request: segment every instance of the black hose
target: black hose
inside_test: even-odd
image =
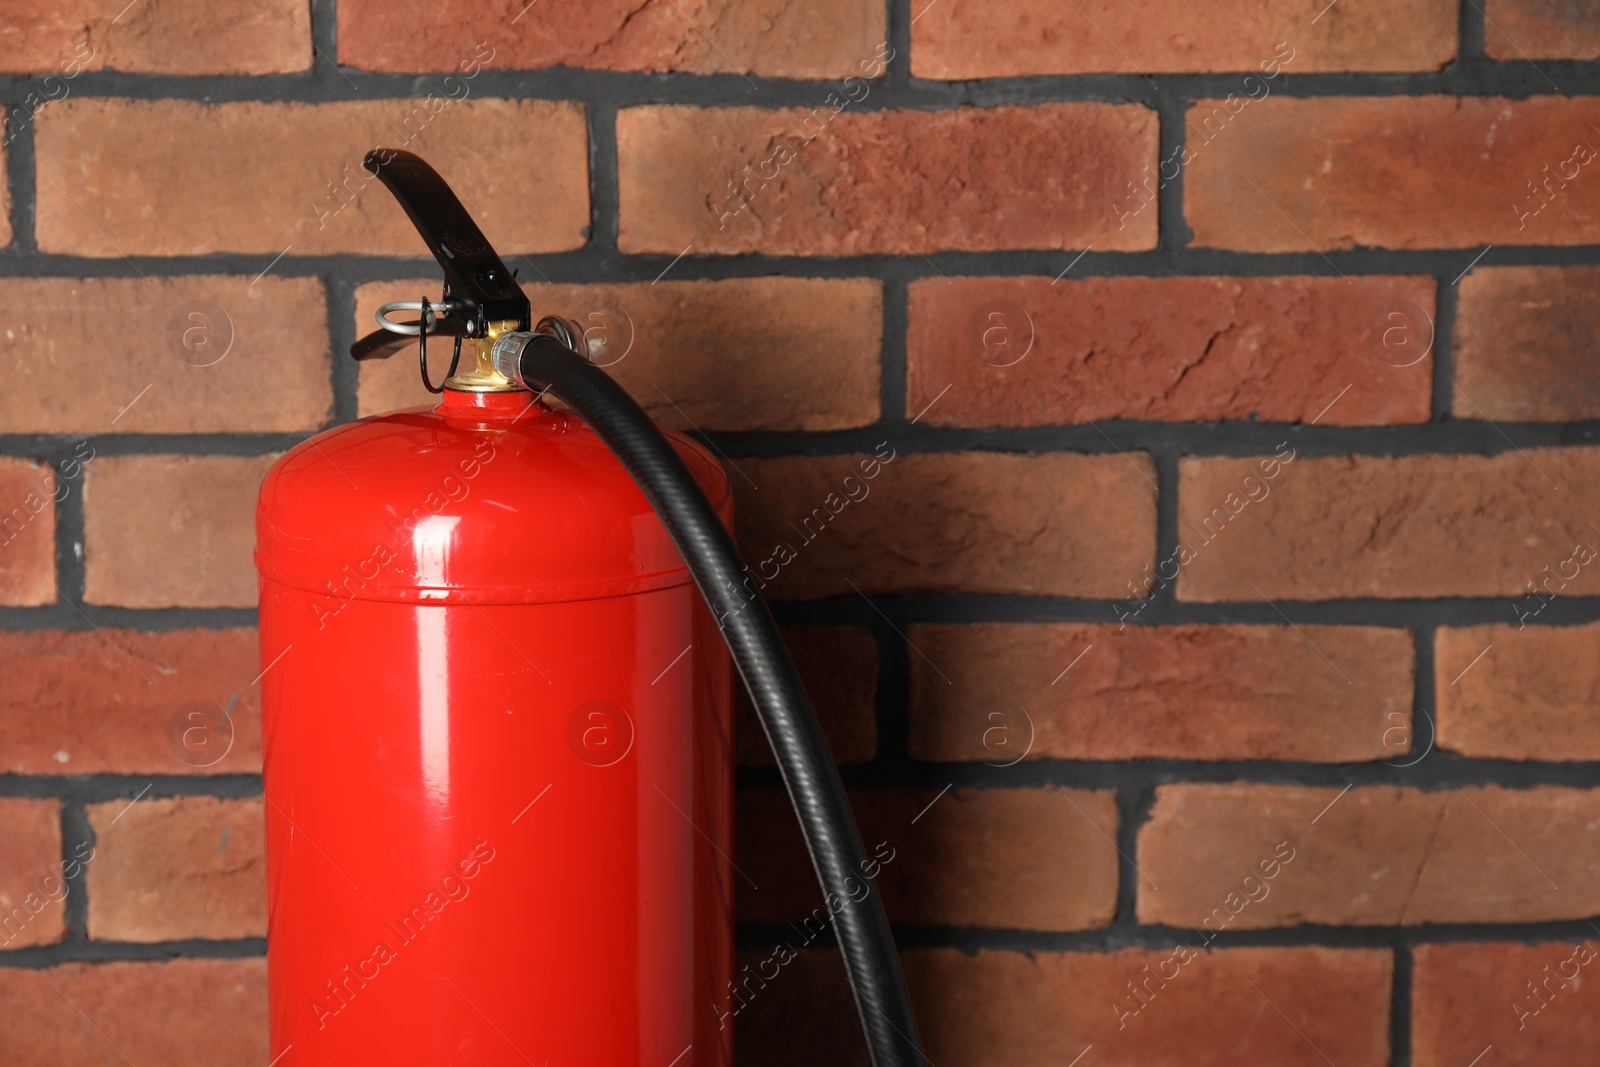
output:
[[[604,372],[553,337],[540,334],[527,341],[511,368],[497,354],[496,365],[534,391],[547,392],[568,404],[614,452],[643,491],[676,544],[717,622],[766,732],[796,813],[832,918],[874,1067],[918,1067],[923,1057],[915,1018],[893,939],[843,787],[808,698],[765,602],[747,585],[745,568],[731,537],[678,454],[640,406]]]

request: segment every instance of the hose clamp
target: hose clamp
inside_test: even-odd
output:
[[[525,388],[529,388],[522,378],[520,369],[521,355],[526,346],[536,335],[527,331],[513,331],[502,335],[493,342],[490,353],[490,361],[493,367],[499,374]]]
[[[549,315],[539,321],[532,331],[514,331],[502,335],[495,340],[490,351],[490,362],[498,373],[526,388],[536,388],[523,381],[520,367],[522,352],[535,337],[550,336],[588,361],[587,343],[581,330],[569,320]]]

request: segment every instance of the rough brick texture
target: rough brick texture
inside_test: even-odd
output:
[[[1594,20],[1593,11],[1587,4],[1570,0],[1484,0],[1484,50],[1492,58],[1511,62],[1539,59],[1591,60],[1600,57],[1600,28]]]
[[[306,255],[344,252],[420,256],[427,250],[392,196],[361,167],[364,153],[378,145],[416,152],[434,161],[502,254],[564,250],[582,245],[589,222],[587,140],[582,107],[565,102],[464,99],[458,94],[419,99],[354,101],[317,104],[254,102],[203,104],[188,101],[73,98],[43,108],[37,118],[38,240],[41,250],[96,258],[234,252],[260,254],[263,269],[279,254]],[[151,152],[152,141],[185,146],[182,152]]]
[[[163,0],[132,5],[101,0],[66,0],[48,5],[12,4],[0,11],[0,35],[7,43],[0,55],[0,72],[51,74],[58,80],[41,85],[42,93],[64,94],[70,81],[86,69],[181,75],[291,73],[309,69],[313,59],[309,0],[274,0],[270,5],[241,0]]]
[[[1387,950],[1312,947],[1236,948],[1196,954],[1179,964],[1174,947],[1097,953],[936,949],[907,950],[902,954],[930,1062],[943,1067],[1034,1067],[1039,1064],[1071,1064],[1075,1057],[1112,1067],[1226,1067],[1246,1061],[1296,1067],[1386,1067],[1393,961]],[[822,1063],[866,1067],[867,1054],[852,1030],[856,1019],[836,952],[802,952],[770,981],[736,1005],[740,1063],[790,1067]],[[752,974],[771,973],[770,951],[740,957]]]
[[[1060,5],[1043,0],[1002,0],[977,6],[914,0],[912,31],[912,69],[917,76],[952,80],[1048,74],[1244,71],[1248,72],[1391,71],[1437,70],[1456,55],[1457,10],[1449,0],[1392,3],[1381,0],[1341,1],[1335,20],[1307,26],[1315,11],[1292,0],[1279,0],[1225,9],[1170,0],[1131,6],[1105,0]],[[1260,77],[1241,83],[1240,94],[1260,94]]]
[[[190,629],[156,633],[102,626],[99,630],[0,632],[0,722],[0,772],[22,774],[209,774],[257,772],[261,762],[259,689],[251,684],[259,669],[255,629],[206,630]]]
[[[1184,600],[1323,600],[1347,597],[1412,598],[1524,595],[1528,585],[1573,556],[1575,545],[1596,543],[1586,499],[1600,475],[1600,449],[1527,449],[1495,455],[1296,458],[1268,482],[1259,477],[1260,458],[1186,459],[1180,462],[1179,534],[1193,556],[1181,568],[1177,595]],[[1600,592],[1600,567],[1584,568],[1563,592],[1576,595]]]
[[[261,480],[276,456],[162,456],[102,457],[88,468],[85,489],[85,599],[91,603],[130,607],[248,607],[256,605],[257,581],[253,560],[255,504]]]
[[[785,430],[837,430],[867,425],[878,419],[883,320],[881,283],[867,279],[760,278],[605,285],[526,285],[535,316],[560,315],[582,325],[596,361],[619,380],[657,422],[676,428],[712,431]],[[421,386],[413,348],[398,356],[361,365],[358,396],[361,415],[438,402]],[[363,285],[357,292],[357,333],[374,329],[374,313],[381,303],[438,293],[436,279]],[[429,353],[436,381],[449,366],[449,346]]]
[[[338,6],[338,52],[341,63],[369,70],[471,73],[480,67],[524,70],[560,66],[622,71],[679,71],[706,74],[733,72],[788,78],[838,78],[881,74],[886,19],[883,5],[833,0],[796,4],[773,0],[546,0],[486,6],[466,0],[440,3],[346,0]]]
[[[869,861],[880,863],[876,876],[892,921],[906,925],[1025,929],[1066,931],[1107,925],[1114,914],[1117,884],[1116,809],[1112,792],[1037,788],[856,791],[851,798]],[[827,913],[785,792],[749,790],[738,795],[737,861],[749,882],[741,882],[738,904],[741,921],[788,922],[812,915],[819,923]],[[800,927],[814,940],[815,924]]]
[[[1525,790],[1453,786],[1431,791],[1391,787],[1317,788],[1300,786],[1177,784],[1158,786],[1150,821],[1139,834],[1138,860],[1143,876],[1137,910],[1139,921],[1219,931],[1312,924],[1389,926],[1428,923],[1534,922],[1585,917],[1600,910],[1600,891],[1591,874],[1600,857],[1600,792],[1544,786]]]
[[[172,278],[17,278],[0,280],[0,297],[17,309],[8,328],[27,338],[5,393],[0,394],[0,423],[8,432],[61,434],[247,432],[309,432],[323,425],[332,414],[325,293],[320,281],[310,278],[192,276]]]
[[[1518,267],[1475,269],[1459,283],[1461,291],[1455,326],[1455,387],[1452,391],[1452,412],[1457,418],[1505,421],[1577,421],[1600,417],[1600,277],[1600,267]]]
[[[1520,245],[1573,245],[1600,242],[1600,183],[1592,172],[1600,159],[1600,137],[1589,123],[1600,122],[1600,101],[1594,98],[1538,97],[1522,99],[1430,97],[1267,99],[1239,108],[1214,100],[1197,101],[1188,118],[1191,160],[1185,174],[1186,213],[1196,244],[1265,252],[1305,252],[1362,246],[1398,248],[1479,248],[1486,243]]]
[[[764,253],[810,255],[890,254],[910,257],[935,251],[1097,247],[1101,250],[1154,248],[1157,230],[1155,211],[1146,211],[1119,230],[1114,200],[1142,165],[1155,165],[1158,131],[1156,113],[1141,106],[1080,102],[935,111],[837,112],[827,105],[810,110],[657,106],[624,109],[617,118],[621,248],[627,252]]]
[[[1461,943],[1420,945],[1415,949],[1411,998],[1413,1022],[1412,1061],[1417,1067],[1456,1067],[1470,1062],[1491,1046],[1495,1063],[1523,1067],[1583,1061],[1600,1040],[1600,985],[1593,981],[1598,946],[1594,939],[1521,943]]]
[[[55,583],[55,522],[57,498],[73,490],[71,484],[54,468],[20,459],[4,457],[0,459],[0,604],[11,606],[32,606],[53,603],[57,598]]]
[[[1044,278],[959,278],[947,281],[933,276],[912,282],[909,299],[907,411],[923,426],[1037,426],[1122,418],[1173,421],[1237,419],[1353,425],[1425,422],[1430,412],[1432,362],[1423,339],[1413,360],[1387,317],[1392,311],[1414,321],[1419,339],[1431,335],[1435,284],[1429,277],[1363,277],[1349,284],[1337,278],[1114,278],[1079,281]],[[1385,331],[1397,351],[1385,348]]]
[[[64,876],[59,804],[55,799],[45,800],[9,797],[0,799],[0,834],[6,845],[0,852],[0,952],[56,942],[66,935],[64,900],[69,891]]]
[[[873,454],[738,461],[733,474],[740,545],[756,584],[771,599],[806,599],[862,593],[981,592],[1106,597],[1125,595],[1123,584],[1151,562],[1154,544],[1154,490],[1152,469],[1145,455],[946,453],[897,454],[890,445]],[[1017,494],[1017,485],[1029,485],[1034,492]]]
[[[780,628],[785,642],[793,658],[837,763],[862,763],[873,759],[876,747],[875,699],[878,680],[878,649],[870,633],[858,627],[791,626]],[[770,746],[742,685],[736,686],[736,751],[739,764],[766,766],[775,765]]]
[[[268,1062],[265,959],[257,958],[88,963],[73,963],[42,970],[0,969],[0,1030],[7,1036],[0,1048],[0,1067],[27,1067],[45,1063],[67,1067],[100,1067],[110,1063],[161,1064],[165,1067],[255,1067]]]
[[[1043,623],[1027,624],[918,625],[912,628],[909,753],[914,759],[1008,764],[1021,759],[1265,759],[1342,762],[1393,758],[1410,751],[1413,654],[1411,636],[1402,630],[1356,627],[1206,626],[1160,627]],[[1341,678],[1322,656],[1362,666]]]
[[[1435,688],[1438,695],[1437,726],[1439,747],[1473,757],[1544,760],[1600,760],[1600,724],[1594,712],[1600,702],[1600,623],[1570,627],[1498,625],[1438,630],[1435,661]],[[1532,622],[1543,604],[1539,594],[1530,594],[1517,607]]]
[[[88,867],[89,937],[99,940],[154,942],[197,938],[224,939],[265,936],[267,911],[264,854],[264,806],[261,800],[187,797],[111,801],[87,807],[96,840],[96,857]]]
[[[11,309],[0,347],[0,1067],[291,1067],[317,1049],[268,1049],[264,936],[267,925],[254,517],[259,483],[278,453],[349,418],[438,404],[418,383],[414,348],[358,366],[344,352],[383,302],[441,295],[431,250],[362,160],[373,147],[412,150],[438,169],[544,315],[575,320],[594,358],[661,424],[710,441],[731,479],[749,584],[771,601],[843,778],[904,957],[931,1064],[941,1067],[1525,1067],[1588,1064],[1600,1035],[1586,966],[1600,951],[1600,784],[1600,517],[1600,61],[1600,19],[1578,0],[1258,0],[1245,4],[1096,0],[0,0],[0,295]],[[737,763],[737,899],[723,899],[745,967],[713,1008],[738,1027],[737,1063],[867,1066],[864,1045],[806,850],[760,725],[741,691],[723,754]],[[677,1041],[647,1067],[718,1058]]]

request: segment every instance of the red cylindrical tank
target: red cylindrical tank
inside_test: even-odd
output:
[[[725,1000],[732,969],[732,670],[726,650],[676,550],[639,489],[604,444],[581,421],[526,394],[446,391],[439,406],[367,419],[321,434],[284,455],[264,479],[257,516],[268,876],[271,1058],[285,1067],[478,1064],[655,1067],[732,1064]],[[720,468],[700,446],[676,434],[672,440],[728,523],[732,494]]]

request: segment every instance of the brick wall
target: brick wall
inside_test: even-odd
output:
[[[482,4],[369,0],[63,0],[46,16],[0,11],[0,96],[7,114],[0,226],[6,380],[0,408],[0,1064],[265,1064],[264,903],[251,505],[273,457],[320,428],[425,399],[406,360],[359,369],[340,355],[383,299],[414,298],[438,276],[397,207],[358,168],[374,143],[418,150],[451,180],[546,312],[580,318],[614,371],[665,424],[702,431],[730,458],[751,562],[794,549],[770,586],[872,840],[893,850],[880,875],[936,1064],[1521,1066],[1583,1062],[1600,1036],[1600,983],[1584,981],[1599,912],[1600,449],[1600,148],[1600,27],[1584,5],[1510,0],[1271,0],[1231,3],[1004,0],[546,0]],[[775,774],[748,717],[740,743],[739,864],[758,886],[740,899],[742,1063],[864,1062],[836,955],[792,924],[818,904]],[[798,546],[792,529],[864,456],[893,449],[869,494]],[[183,731],[226,705],[232,733]]]

